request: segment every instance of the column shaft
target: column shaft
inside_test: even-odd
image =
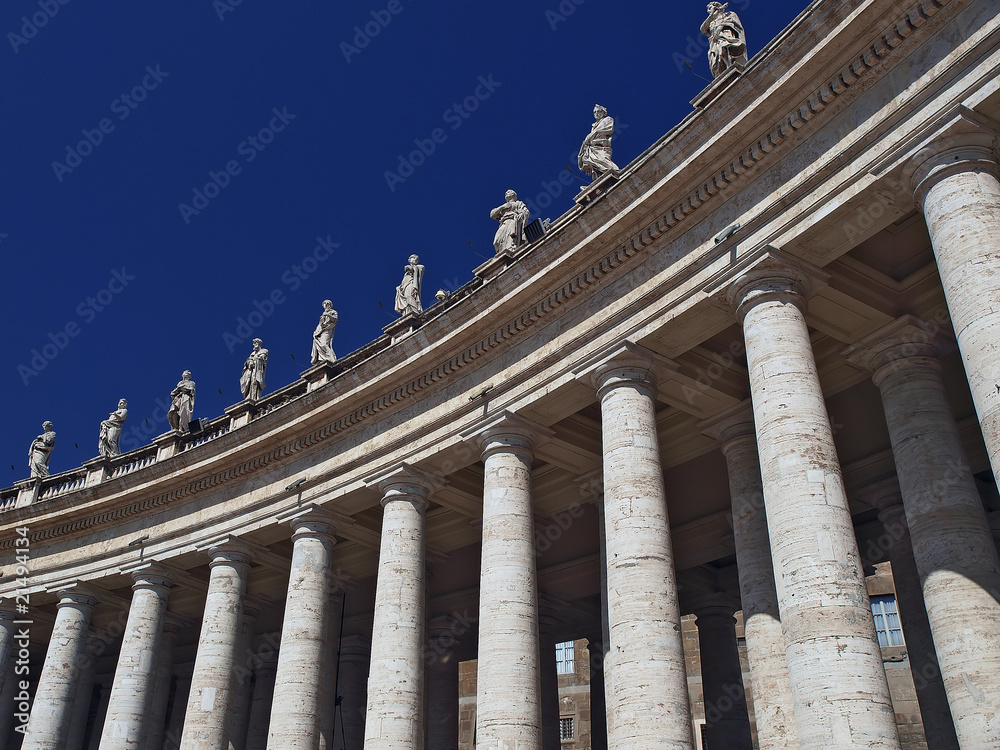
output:
[[[113,683],[108,712],[103,729],[100,750],[134,750],[145,746],[146,722],[151,704],[159,656],[158,652],[166,610],[170,582],[163,570],[154,565],[134,572],[133,597]]]
[[[427,692],[427,746],[429,750],[458,750],[459,728],[459,658],[456,650],[458,624],[452,617],[432,620],[428,647]]]
[[[176,643],[180,628],[178,623],[165,622],[160,646],[150,711],[146,743],[146,750],[161,750],[166,729],[167,711]]]
[[[335,750],[362,750],[364,743],[365,723],[367,699],[367,682],[371,649],[370,640],[362,636],[353,635],[343,638],[339,673],[338,698],[341,702],[340,709],[335,713],[336,721],[333,734]]]
[[[477,745],[487,750],[505,750],[511,748],[539,749],[541,744],[541,714],[537,593],[531,479],[532,443],[530,438],[507,422],[483,435],[481,442],[485,467],[477,679]]]
[[[709,747],[720,747],[729,750],[751,750],[753,746],[742,678],[742,672],[736,638],[735,622],[732,605],[710,604],[696,609],[699,638],[706,721],[706,731]]]
[[[912,179],[918,203],[924,213],[949,311],[995,477],[1000,477],[1000,396],[995,385],[1000,381],[1000,310],[994,302],[1000,298],[1000,166],[990,145],[995,135],[985,133],[948,143],[934,144],[928,151],[936,152],[920,164]]]
[[[251,554],[243,544],[231,542],[209,549],[212,559],[209,586],[180,745],[180,750],[228,750],[228,733],[233,695],[233,679],[242,633],[243,599],[246,591],[247,576]]]
[[[803,750],[824,750],[832,746],[842,750],[900,750],[895,718],[873,622],[850,512],[803,312],[798,271],[780,267],[771,259],[735,283],[730,292],[743,324],[767,519],[799,742]]]
[[[265,750],[268,738],[270,718],[273,701],[277,668],[277,653],[273,651],[262,656],[262,660],[255,669],[255,680],[249,718],[245,750]]]
[[[276,683],[280,687],[275,693],[270,719],[268,750],[316,750],[319,744],[323,678],[321,673],[329,628],[329,603],[332,585],[330,570],[332,550],[335,543],[332,526],[324,515],[312,511],[304,516],[292,519],[293,533],[293,554],[279,652]]]
[[[411,469],[403,467],[379,482],[384,507],[375,604],[365,732],[365,750],[415,750],[423,747],[423,735],[425,583],[424,513],[433,484]]]
[[[677,587],[656,424],[652,359],[644,362],[630,351],[599,369],[595,378],[601,405],[604,466],[604,518],[606,542],[610,650],[604,664],[611,748],[642,748],[646,750],[688,750],[694,747],[686,676]]]
[[[74,700],[73,713],[70,730],[67,740],[67,750],[83,750],[86,742],[86,731],[90,716],[90,711],[93,700],[95,681],[97,674],[97,658],[104,648],[104,644],[100,639],[90,636],[88,642],[84,656],[79,666],[80,672],[77,687],[77,694]]]
[[[96,598],[80,591],[63,591],[60,596],[56,618],[32,707],[28,729],[21,750],[64,750],[68,737],[72,716],[72,706],[77,691],[78,663],[82,659]]]
[[[334,588],[331,593],[328,618],[329,630],[325,646],[323,695],[321,709],[321,733],[319,750],[333,750],[333,732],[335,727],[336,695],[339,678],[339,651],[343,620],[344,592]]]
[[[739,417],[719,431],[728,471],[741,601],[757,732],[760,750],[797,750],[799,746],[796,731],[793,699],[785,653],[764,504],[760,468],[751,409],[744,407]]]
[[[915,563],[922,581],[923,598],[960,746],[966,748],[1000,746],[1000,629],[1000,562],[978,491],[968,467],[936,359],[924,355],[891,360],[877,370],[874,377],[881,391]]]

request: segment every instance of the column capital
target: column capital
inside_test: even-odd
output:
[[[371,639],[362,635],[351,635],[343,637],[341,644],[341,661],[362,662],[366,662],[370,660],[371,654]]]
[[[292,529],[292,540],[307,537],[327,537],[336,542],[336,531],[344,525],[339,516],[314,502],[305,502],[276,515],[276,519],[279,524],[288,524]]]
[[[91,609],[105,598],[98,589],[75,582],[70,583],[50,589],[58,598],[57,607],[70,606],[79,606]]]
[[[176,570],[171,567],[155,561],[141,561],[120,567],[122,573],[130,575],[134,582],[132,587],[133,591],[139,588],[160,588],[164,590],[169,589],[180,579],[189,577],[187,573]]]
[[[730,620],[735,627],[735,614],[740,608],[739,598],[724,592],[717,592],[699,597],[691,602],[690,609],[700,623],[702,620],[717,619],[721,620],[728,625]]]
[[[227,562],[248,565],[253,562],[262,550],[259,546],[230,535],[226,535],[198,546],[198,551],[204,552],[211,557],[210,566]]]
[[[738,440],[745,439],[756,440],[756,435],[752,403],[747,399],[733,406],[723,410],[703,421],[698,425],[702,433],[720,443],[724,455],[729,445]]]
[[[795,305],[804,311],[806,306],[806,299],[827,284],[830,275],[824,271],[800,260],[790,258],[776,248],[770,247],[762,257],[749,268],[744,270],[730,282],[726,291],[726,299],[741,323],[748,309],[762,302],[777,300]]]
[[[897,360],[921,357],[940,357],[954,348],[954,343],[950,336],[936,323],[907,314],[900,317],[861,339],[843,350],[842,355],[854,364],[867,370],[874,372],[887,364]]]
[[[657,385],[679,369],[679,364],[631,341],[627,341],[622,344],[602,352],[584,363],[576,372],[577,379],[589,382],[596,390],[600,399],[608,391],[616,387],[627,386],[644,388],[655,398]]]
[[[416,501],[426,507],[432,494],[438,491],[447,484],[447,480],[435,474],[423,471],[403,462],[386,471],[365,480],[366,487],[376,486],[382,494],[381,503],[383,507],[389,502],[399,500]]]
[[[473,440],[477,442],[482,452],[483,459],[496,452],[520,452],[532,456],[536,448],[551,439],[555,433],[549,429],[514,413],[506,410],[488,421],[474,427],[463,434],[466,440]]]
[[[918,209],[923,210],[924,201],[929,190],[941,180],[957,173],[969,171],[987,171],[1000,179],[1000,148],[998,144],[999,126],[988,118],[963,106],[959,106],[933,137],[918,149],[902,167],[902,182],[911,189]]]

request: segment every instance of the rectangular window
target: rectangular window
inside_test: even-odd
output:
[[[871,596],[871,607],[880,646],[900,646],[904,645],[903,635],[895,597],[888,594],[888,596]]]
[[[556,644],[556,654],[557,674],[573,674],[575,670],[574,659],[574,641],[568,641]]]
[[[570,740],[574,739],[574,719],[570,716],[565,718],[560,718],[560,740]]]

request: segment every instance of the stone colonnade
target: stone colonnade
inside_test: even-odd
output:
[[[732,519],[759,744],[762,750],[899,750],[899,740],[841,471],[806,323],[807,296],[823,275],[772,253],[729,282],[725,292],[745,338],[751,400],[703,425],[726,456],[732,501]],[[211,573],[194,668],[182,724],[170,719],[167,731],[182,731],[181,750],[289,749],[408,750],[457,746],[457,724],[426,719],[428,713],[457,700],[457,661],[430,664],[426,649],[447,634],[426,624],[425,510],[444,480],[402,463],[369,483],[380,491],[384,508],[372,637],[342,639],[338,661],[330,652],[342,606],[330,568],[337,521],[321,507],[308,507],[281,519],[292,527],[293,551],[280,650],[257,666],[253,697],[232,682],[245,630],[247,576],[256,548],[229,537],[206,546]],[[941,346],[919,321],[906,315],[850,348],[845,356],[870,371],[881,393],[899,480],[899,496],[883,495],[875,504],[884,522],[906,525],[898,560],[900,598],[914,623],[910,642],[929,651],[913,657],[940,670],[940,682],[919,690],[929,732],[942,747],[1000,747],[1000,692],[994,689],[1000,661],[1000,563],[949,409],[937,361]],[[693,750],[677,583],[656,421],[658,379],[671,364],[641,347],[626,343],[580,371],[601,406],[603,444],[602,589],[608,627],[600,636],[608,743],[615,750]],[[504,413],[465,435],[480,447],[484,469],[476,746],[488,750],[538,750],[546,745],[531,471],[534,454],[552,433],[514,414]],[[984,301],[1000,299],[1000,169],[991,147],[975,134],[934,144],[916,155],[910,169],[915,196],[926,217],[952,318],[995,473],[1000,464],[1000,315]],[[100,748],[157,748],[165,719],[164,683],[174,639],[165,607],[175,572],[153,563],[129,571],[135,582],[127,630],[110,694]],[[97,592],[75,585],[62,591],[24,749],[66,748],[74,726],[74,697]],[[734,663],[733,603],[713,600],[698,607],[702,638],[720,646],[704,661],[706,705],[741,680]],[[750,747],[745,705],[734,705],[709,731],[712,742],[731,748]],[[12,621],[0,613],[0,660],[10,660]],[[331,684],[344,696],[338,732],[333,730]],[[240,702],[247,732],[234,732],[231,716]]]

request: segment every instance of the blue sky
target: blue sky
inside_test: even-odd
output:
[[[267,3],[255,0],[189,0],[183,3],[85,2],[81,0],[8,0],[0,13],[0,99],[5,137],[0,145],[0,254],[5,268],[2,387],[6,407],[0,441],[0,487],[27,476],[27,449],[45,419],[54,422],[58,437],[50,469],[65,471],[96,455],[99,424],[124,396],[130,402],[122,449],[131,449],[168,429],[158,408],[187,368],[199,386],[194,416],[212,418],[241,399],[238,379],[254,335],[270,350],[266,393],[295,380],[309,364],[311,334],[327,297],[340,313],[333,347],[340,357],[375,339],[393,319],[394,292],[409,254],[417,253],[425,267],[423,305],[429,306],[438,287],[453,290],[471,279],[473,269],[493,254],[491,210],[511,187],[542,218],[562,215],[582,181],[574,157],[600,102],[619,124],[613,159],[623,167],[682,119],[710,77],[701,27],[705,3],[575,0],[490,4],[401,0],[343,3]],[[752,56],[803,11],[805,2],[735,0],[747,32]],[[574,167],[573,186],[559,183],[568,162]]]

